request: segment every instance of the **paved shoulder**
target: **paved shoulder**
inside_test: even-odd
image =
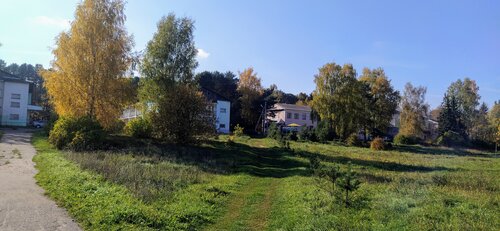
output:
[[[44,190],[37,185],[34,176],[36,173],[32,159],[36,152],[31,143],[31,134],[30,130],[18,129],[19,130],[3,129],[4,134],[0,142],[0,230],[69,230],[81,230],[77,224],[72,220],[64,209],[57,206],[55,202],[51,200],[44,195]]]

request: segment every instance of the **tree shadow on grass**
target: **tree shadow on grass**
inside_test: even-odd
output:
[[[500,158],[500,154],[475,153],[472,152],[465,149],[457,148],[452,148],[448,149],[433,147],[428,147],[416,145],[397,145],[393,147],[393,150],[401,152],[408,152],[418,154],[440,155],[463,156],[473,157],[496,158]]]
[[[303,152],[299,152],[299,155],[308,158],[314,155],[318,156],[322,161],[345,164],[349,163],[349,162],[355,165],[367,167],[374,168],[387,171],[404,172],[423,172],[442,171],[446,170],[449,171],[454,170],[449,168],[443,167],[431,167],[416,165],[411,165],[392,162],[388,162],[372,160],[366,160],[358,159],[342,156],[330,156],[322,154],[317,153]]]
[[[124,137],[115,137],[110,141],[112,149],[119,150],[133,155],[148,156],[157,161],[168,160],[176,163],[192,165],[197,167],[206,172],[221,174],[246,173],[252,175],[264,177],[273,177],[280,178],[298,175],[303,176],[309,175],[308,162],[298,160],[292,151],[279,148],[261,148],[239,143],[229,143],[217,141],[207,141],[203,145],[195,146],[185,146],[166,144],[152,140],[143,139],[143,140]]]
[[[424,166],[403,164],[399,163],[357,159],[344,156],[331,156],[318,153],[303,151],[296,151],[275,147],[268,148],[262,147],[255,147],[240,143],[229,143],[217,141],[210,141],[201,146],[183,146],[155,143],[152,144],[147,142],[143,143],[139,142],[139,147],[129,147],[128,152],[137,155],[143,155],[154,156],[160,160],[167,160],[179,163],[197,166],[204,171],[219,174],[224,174],[245,173],[256,176],[280,178],[294,176],[310,176],[309,164],[308,161],[301,160],[296,157],[309,158],[313,156],[317,156],[324,161],[343,164],[351,163],[360,166],[388,171],[405,172],[429,172],[434,171],[453,170],[445,167],[430,167]],[[387,179],[374,179],[377,181],[384,181]]]

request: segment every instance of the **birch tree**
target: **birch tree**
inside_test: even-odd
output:
[[[54,106],[57,113],[62,116],[72,116],[76,117],[87,116],[96,119],[105,127],[110,127],[122,112],[123,107],[129,103],[131,98],[130,81],[124,77],[131,61],[130,54],[133,43],[132,37],[128,35],[125,26],[124,2],[120,0],[85,0],[76,7],[75,19],[71,24],[71,28],[67,31],[62,32],[56,39],[56,46],[53,51],[54,57],[51,68],[41,73],[45,80],[45,84],[50,100]]]

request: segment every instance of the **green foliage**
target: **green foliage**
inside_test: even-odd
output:
[[[466,146],[465,140],[462,135],[452,131],[446,131],[448,132],[444,132],[441,136],[438,137],[437,142],[438,145],[449,146]]]
[[[419,139],[415,137],[411,136],[404,135],[400,134],[397,134],[394,138],[394,140],[393,140],[395,144],[404,145],[410,145],[417,144],[419,143]]]
[[[364,68],[361,76],[358,80],[366,85],[366,92],[365,96],[369,102],[364,113],[366,118],[366,119],[363,123],[368,132],[374,136],[380,135],[384,134],[387,130],[393,117],[397,110],[399,102],[401,98],[399,91],[395,90],[382,68],[378,68],[371,70],[368,68]]]
[[[346,140],[346,144],[349,146],[360,146],[361,144],[360,140],[358,139],[358,135],[355,133],[354,133],[350,135],[349,136]]]
[[[105,130],[110,133],[118,134],[123,132],[126,124],[125,123],[123,120],[115,120],[114,122],[110,124],[110,126]]]
[[[317,141],[316,136],[314,129],[310,127],[304,126],[304,128],[303,126],[299,132],[298,131],[297,137],[298,135],[298,140],[303,141]]]
[[[279,139],[281,136],[281,132],[276,123],[271,123],[269,127],[268,128],[268,132],[267,137],[274,139]]]
[[[462,113],[457,102],[457,100],[454,95],[449,96],[445,94],[441,110],[438,118],[439,126],[439,135],[441,136],[447,132],[452,132],[460,135],[464,137],[466,136],[466,130],[465,126],[463,122],[464,118]]]
[[[178,18],[171,12],[167,17],[163,17],[157,24],[157,30],[154,35],[152,40],[148,42],[141,65],[141,71],[146,80],[141,91],[144,97],[149,98],[156,102],[158,98],[163,97],[163,91],[167,90],[174,84],[183,83],[189,83],[193,81],[193,71],[198,64],[195,58],[197,53],[193,38],[194,26],[193,20],[186,18]],[[161,91],[150,91],[148,90],[160,89]],[[153,83],[153,85],[148,84]]]
[[[233,135],[234,133],[234,136],[239,137],[243,136],[244,134],[244,128],[242,127],[238,124],[234,127]]]
[[[102,147],[105,136],[105,133],[100,125],[96,120],[89,117],[81,117],[77,118],[71,117],[61,117],[56,122],[53,129],[50,131],[49,142],[54,145],[58,149],[68,148],[75,151],[94,150]]]
[[[161,98],[152,108],[149,115],[153,129],[154,136],[165,141],[178,144],[185,144],[196,143],[214,137],[216,133],[215,128],[215,116],[210,108],[210,104],[203,95],[194,88],[188,85],[179,85],[171,88],[172,91],[164,92],[165,98]]]
[[[150,122],[147,118],[142,117],[138,117],[128,121],[124,129],[126,135],[128,135],[137,138],[150,138],[152,135],[152,126]]]
[[[327,120],[332,122],[330,126],[338,136],[344,139],[350,134],[359,130],[366,119],[362,117],[367,109],[368,102],[365,96],[365,85],[358,81],[356,77],[356,72],[351,64],[346,64],[342,66],[335,63],[328,63],[319,69],[319,73],[315,77],[316,88],[313,93],[313,99],[311,103],[312,107],[320,116],[321,120]]]
[[[315,134],[319,142],[324,142],[332,140],[334,139],[335,133],[332,128],[331,126],[331,122],[330,122],[326,120],[322,120],[320,121],[319,121],[317,126],[315,130]]]
[[[141,65],[141,72],[144,77],[139,90],[141,103],[148,106],[148,113],[153,129],[154,136],[168,142],[183,144],[194,143],[212,137],[215,133],[214,122],[215,118],[209,104],[203,95],[197,91],[193,79],[193,72],[197,65],[195,57],[197,52],[193,39],[194,25],[193,20],[186,18],[176,18],[174,14],[170,14],[159,21],[157,31],[150,42],[149,40]]]
[[[349,194],[358,189],[359,189],[361,183],[358,179],[358,177],[356,173],[352,171],[352,167],[351,163],[349,163],[347,169],[342,175],[342,177],[338,178],[337,182],[338,186],[342,191],[345,197],[344,201],[345,207],[349,207],[351,204],[351,199],[349,196]]]
[[[415,137],[420,139],[424,139],[424,133],[426,129],[426,118],[429,106],[425,100],[425,95],[428,88],[422,87],[415,87],[410,83],[406,83],[404,94],[402,98],[400,119],[400,123],[399,134],[410,137]]]
[[[455,99],[455,106],[462,116],[460,122],[463,123],[463,129],[467,130],[463,134],[470,134],[474,126],[475,115],[476,115],[479,104],[480,97],[479,92],[479,88],[474,80],[469,79],[468,77],[463,80],[460,79],[452,83],[447,90],[446,95]],[[462,132],[454,130],[451,130],[459,133],[462,134]]]
[[[370,144],[370,149],[373,150],[377,151],[381,150],[385,150],[386,148],[386,147],[385,143],[383,139],[379,137],[377,137],[371,141]]]

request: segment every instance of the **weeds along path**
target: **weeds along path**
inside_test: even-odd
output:
[[[246,185],[245,185],[239,189],[241,190],[233,195],[228,203],[227,210],[225,214],[213,225],[206,230],[266,230],[268,218],[271,211],[272,204],[276,189],[279,184],[280,178],[262,177],[251,177]]]

